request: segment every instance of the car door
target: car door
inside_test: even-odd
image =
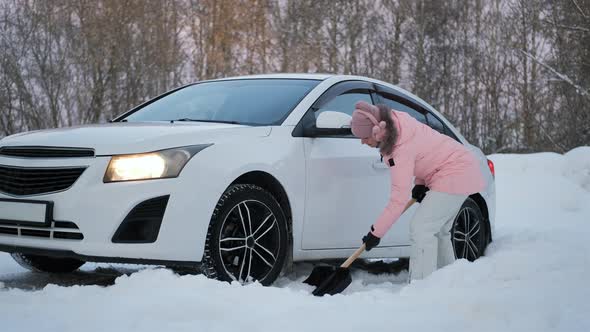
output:
[[[302,249],[343,249],[359,247],[361,239],[368,231],[387,203],[389,196],[390,180],[388,167],[381,161],[379,150],[361,144],[359,139],[353,136],[349,131],[345,134],[316,133],[312,135],[303,134],[306,163],[306,186],[305,209],[302,242]],[[355,103],[361,99],[372,104],[375,97],[372,83],[357,81],[349,81],[337,84],[322,95],[303,118],[300,126],[308,128],[314,127],[318,115],[325,111],[341,112],[351,115],[354,110]],[[408,228],[405,224],[392,230],[381,242],[380,246],[390,246],[403,244],[407,237]]]

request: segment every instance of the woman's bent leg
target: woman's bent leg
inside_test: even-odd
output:
[[[411,241],[410,266],[410,280],[416,280],[425,278],[437,269],[452,262],[455,258],[450,237],[450,231],[453,221],[461,206],[467,197],[466,195],[457,195],[430,191],[421,203],[410,223],[410,237]]]

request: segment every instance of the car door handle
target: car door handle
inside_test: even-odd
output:
[[[386,169],[388,168],[386,164],[379,160],[378,161],[374,161],[372,164],[372,167],[375,169]]]

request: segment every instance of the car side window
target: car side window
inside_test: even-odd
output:
[[[433,115],[431,113],[427,113],[426,118],[427,116],[428,125],[433,129],[437,131],[442,134],[446,134],[445,129],[443,123],[439,120]]]
[[[365,101],[371,104],[373,103],[369,92],[365,92],[356,90],[351,90],[337,96],[323,105],[317,110],[315,111],[315,115],[316,119],[322,112],[329,111],[339,112],[347,114],[351,116],[354,110],[356,102],[361,101]]]
[[[416,110],[397,101],[386,95],[380,94],[381,99],[386,105],[394,110],[403,112],[407,113],[414,118],[423,124],[427,124],[426,116],[422,113]]]

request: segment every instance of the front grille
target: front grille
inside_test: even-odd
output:
[[[51,234],[50,231],[45,230],[31,229],[21,229],[21,235],[24,236],[42,237],[49,238]]]
[[[50,239],[82,240],[84,237],[75,223],[71,222],[66,222],[54,221],[49,228],[45,227],[26,226],[14,225],[0,225],[0,236],[6,235],[22,237],[32,237]]]
[[[86,167],[60,168],[25,168],[0,165],[0,191],[14,195],[30,195],[47,193],[64,190],[70,187],[80,176],[84,171]]]
[[[4,227],[0,227],[0,234],[7,234],[14,235],[18,235],[18,229],[16,228]]]
[[[15,146],[13,147],[0,147],[0,155],[15,157],[32,158],[71,158],[90,157],[94,157],[94,149],[80,148],[58,147],[48,147],[26,146]]]

